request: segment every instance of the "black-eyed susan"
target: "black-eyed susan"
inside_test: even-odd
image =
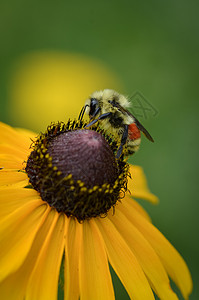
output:
[[[175,249],[152,224],[149,216],[133,197],[142,198],[156,203],[157,199],[148,189],[145,177],[141,168],[136,166],[130,166],[121,158],[116,161],[115,156],[117,145],[104,132],[89,130],[84,130],[79,122],[74,121],[66,124],[59,123],[50,125],[46,132],[35,138],[35,134],[25,130],[15,129],[0,122],[0,257],[0,294],[2,299],[17,300],[56,300],[61,262],[64,256],[64,300],[72,300],[115,299],[109,267],[110,263],[127,291],[131,299],[154,299],[153,291],[161,299],[178,299],[170,286],[169,277],[176,283],[186,300],[192,289],[192,283],[189,271],[183,259]],[[34,140],[30,149],[30,139]]]

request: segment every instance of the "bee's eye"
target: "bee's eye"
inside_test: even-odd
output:
[[[90,110],[89,114],[90,116],[94,116],[96,114],[96,110],[98,110],[99,104],[97,99],[93,98],[91,98],[90,106]]]
[[[91,104],[89,105],[93,106],[96,106],[98,104],[98,100],[95,98],[91,98]]]

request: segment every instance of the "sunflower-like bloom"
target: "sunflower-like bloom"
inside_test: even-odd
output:
[[[113,286],[109,268],[109,263],[117,274],[131,299],[155,299],[153,292],[161,299],[178,299],[170,286],[169,277],[173,280],[180,290],[184,298],[188,299],[192,286],[191,276],[185,262],[176,250],[168,241],[152,224],[149,216],[133,198],[140,198],[156,203],[158,198],[150,193],[142,169],[137,166],[129,167],[124,160],[116,161],[108,146],[105,147],[106,156],[111,158],[105,162],[103,174],[97,175],[98,159],[95,158],[95,171],[88,167],[91,157],[87,155],[86,164],[82,166],[78,154],[76,159],[79,167],[75,172],[71,164],[71,173],[63,174],[65,166],[59,157],[59,151],[68,148],[62,145],[62,137],[70,138],[67,132],[76,132],[75,140],[82,141],[95,148],[94,154],[98,151],[98,146],[101,142],[101,133],[89,130],[81,137],[81,129],[74,128],[69,125],[52,125],[45,134],[41,134],[36,141],[35,134],[29,131],[20,129],[14,129],[0,122],[0,275],[0,299],[19,300],[57,300],[58,281],[62,259],[64,264],[64,300],[100,300],[104,299],[111,300],[115,299]],[[69,151],[75,155],[76,148],[71,141],[72,145],[68,152],[61,152],[63,157],[71,157]],[[84,184],[82,174],[90,180]],[[109,138],[105,137],[105,143],[109,143]],[[34,143],[30,149],[31,139]],[[129,172],[132,178],[128,177]]]

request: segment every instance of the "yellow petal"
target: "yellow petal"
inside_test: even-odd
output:
[[[15,145],[15,147],[22,150],[22,151],[26,150],[28,154],[30,150],[29,149],[31,144],[31,140],[32,134],[30,137],[24,135],[24,132],[20,132],[20,130],[16,130],[10,126],[1,122],[0,123],[0,143],[3,143],[11,145]]]
[[[133,223],[149,242],[160,258],[167,272],[172,279],[180,289],[185,299],[188,299],[188,295],[191,293],[192,287],[192,281],[190,273],[186,264],[183,259],[177,251],[169,242],[158,230],[157,228],[150,223],[137,212],[134,210],[130,204],[131,199],[129,199],[124,206],[119,207],[124,213],[129,220]]]
[[[23,136],[24,141],[28,144],[29,144],[31,139],[32,140],[34,141],[36,139],[37,135],[35,132],[25,129],[21,128],[15,128],[16,131],[22,135],[23,135]]]
[[[7,187],[5,188],[1,188],[0,191],[0,220],[4,219],[2,218],[6,216],[7,216],[11,213],[12,213],[17,209],[21,207],[30,201],[37,201],[38,205],[44,203],[40,198],[38,194],[34,189],[22,188]]]
[[[96,219],[96,223],[103,237],[106,247],[110,263],[117,274],[128,293],[131,299],[137,300],[141,300],[145,299],[149,300],[154,298],[152,291],[140,265],[135,256],[131,250],[128,246],[119,232],[115,227],[108,217],[100,220],[100,218]]]
[[[54,218],[56,223],[49,229],[48,236],[43,244],[36,262],[31,275],[27,288],[26,297],[27,300],[34,300],[32,299],[41,300],[56,300],[57,298],[58,283],[60,267],[63,254],[65,240],[66,230],[66,221],[65,223],[66,216],[63,214],[59,214],[57,213]]]
[[[140,204],[136,201],[134,199],[125,197],[126,198],[123,198],[121,203],[118,203],[119,206],[122,202],[122,205],[125,205],[126,201],[128,201],[129,198],[131,202],[131,206],[140,214],[150,222],[151,222],[151,219],[149,215],[148,214]]]
[[[0,294],[2,299],[17,300],[21,300],[25,299],[25,295],[27,286],[30,276],[38,258],[42,248],[54,228],[55,224],[57,220],[57,213],[55,209],[48,208],[46,211],[46,217],[43,223],[40,227],[36,235],[29,252],[26,258],[20,268],[15,272],[9,275],[4,281],[0,282]]]
[[[0,187],[2,186],[6,186],[21,182],[21,181],[25,181],[27,183],[24,185],[28,185],[28,178],[26,173],[24,172],[20,172],[8,169],[2,169],[4,170],[0,170]]]
[[[96,225],[94,219],[89,221],[84,221],[82,224],[82,244],[80,248],[80,290],[81,300],[87,300],[91,299],[100,300],[104,299],[109,300],[114,300],[114,294],[111,277],[108,264],[107,255],[105,249],[103,240]]]
[[[176,300],[178,299],[176,295],[171,289],[169,283],[169,279],[165,270],[159,258],[151,246],[141,233],[138,230],[126,217],[122,212],[120,208],[122,203],[116,210],[114,215],[108,214],[110,219],[122,236],[128,245],[131,250],[135,255],[143,270],[149,280],[150,283],[156,293],[160,299],[166,300],[170,299],[171,300]]]
[[[2,187],[0,184],[0,189],[9,188],[25,188],[30,185],[29,180],[25,179],[25,180],[10,184],[6,185],[2,185]],[[11,169],[10,169],[11,173],[13,171],[14,173],[14,170],[11,171]],[[32,189],[31,187],[30,189]]]
[[[13,169],[20,170],[24,168],[25,168],[24,160],[17,157],[13,155],[9,154],[0,154],[0,168],[7,169]]]
[[[65,280],[64,289],[64,299],[67,300],[78,300],[79,298],[80,293],[79,288],[79,251],[82,240],[82,224],[78,223],[75,219],[71,218],[70,217],[70,221],[67,236],[65,248],[65,261],[64,276]]]
[[[22,150],[18,148],[16,148],[14,144],[12,145],[4,144],[0,144],[0,153],[2,154],[6,154],[13,155],[19,159],[23,161],[26,160],[27,160],[27,151]]]
[[[39,228],[43,222],[47,205],[45,204],[38,206],[41,203],[37,201],[30,201],[24,205],[5,218],[0,222],[0,267],[1,265],[0,274],[0,281],[6,277],[7,277],[9,273],[13,272],[18,269],[23,262],[27,255],[30,249],[35,236]]]
[[[154,204],[158,203],[158,199],[155,195],[151,193],[147,185],[146,177],[145,176],[142,168],[138,166],[132,166],[131,164],[130,168],[131,178],[129,178],[128,183],[128,189],[130,190],[131,194],[134,198],[144,199],[149,201]]]

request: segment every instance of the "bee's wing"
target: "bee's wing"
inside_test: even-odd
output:
[[[134,116],[118,103],[119,102],[113,101],[109,101],[110,104],[114,107],[118,108],[118,110],[124,114],[128,115],[132,117],[134,120]]]
[[[152,137],[149,133],[139,121],[127,110],[122,107],[118,102],[110,102],[113,106],[118,108],[118,110],[122,112],[122,113],[127,115],[131,117],[132,117],[132,118],[134,121],[139,130],[143,132],[143,133],[147,138],[148,139],[152,142],[154,142],[153,138]]]
[[[147,138],[148,139],[152,142],[154,142],[154,140],[150,134],[149,133],[139,121],[138,121],[134,116],[135,122],[139,130],[143,132],[143,133]]]

